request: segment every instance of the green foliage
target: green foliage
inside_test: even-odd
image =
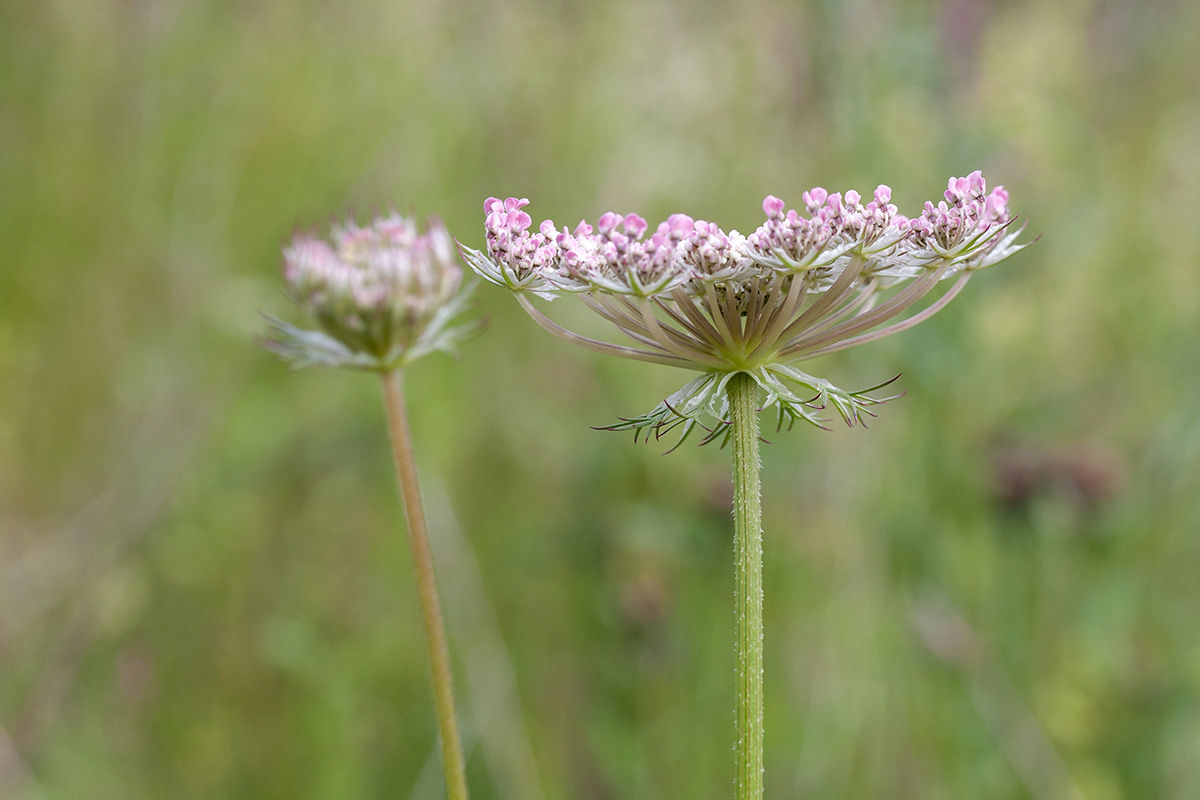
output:
[[[1200,141],[1200,5],[1185,2],[944,4],[938,16],[921,3],[442,2],[0,4],[0,795],[4,798],[437,798],[435,740],[418,617],[376,382],[366,375],[289,371],[253,344],[265,331],[259,310],[294,321],[279,278],[280,246],[294,229],[389,205],[420,217],[436,212],[467,246],[480,246],[485,197],[529,196],[555,220],[635,210],[654,221],[676,210],[748,231],[767,192],[794,203],[803,188],[891,186],[904,209],[976,167],[1005,186],[1039,244],[974,280],[940,316],[912,330],[811,367],[843,386],[869,386],[903,373],[870,430],[764,430],[767,797],[874,798],[1186,798],[1200,782],[1200,580],[1198,361]],[[625,435],[591,431],[671,393],[681,375],[575,350],[538,330],[504,292],[479,289],[478,304],[492,328],[457,356],[415,364],[406,382],[463,702],[470,778],[476,799],[725,798],[732,792],[733,588],[728,451],[636,445]]]

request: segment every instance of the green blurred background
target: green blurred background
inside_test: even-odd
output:
[[[976,279],[940,316],[908,333],[812,364],[811,370],[854,389],[900,374],[905,397],[885,407],[869,431],[794,429],[765,448],[767,793],[770,798],[1171,798],[1200,798],[1200,224],[1200,4],[1183,0],[788,2],[373,0],[356,3],[9,0],[0,6],[0,798],[437,798],[441,791],[419,618],[376,382],[365,374],[288,370],[255,345],[262,310],[300,321],[281,293],[279,246],[298,228],[320,229],[349,210],[439,214],[466,244],[480,246],[485,197],[528,196],[535,221],[636,210],[653,222],[676,210],[749,232],[767,192],[798,205],[801,190],[891,187],[906,211],[976,167],[1009,190],[1037,245]],[[477,300],[492,329],[454,358],[435,356],[410,370],[410,404],[455,656],[474,797],[480,800],[724,799],[732,794],[732,559],[728,452],[687,445],[671,455],[589,427],[648,410],[687,376],[579,351],[541,332],[502,291],[483,286]]]

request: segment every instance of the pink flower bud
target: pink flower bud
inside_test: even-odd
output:
[[[694,219],[687,215],[678,213],[671,215],[668,219],[668,224],[672,235],[678,238],[682,238],[690,234],[694,226]]]
[[[629,214],[624,219],[624,230],[631,236],[636,239],[640,239],[648,228],[648,224],[645,219],[636,214]]]
[[[803,193],[802,198],[810,212],[814,212],[825,203],[828,196],[826,190],[820,187],[816,187],[808,191]]]
[[[509,210],[507,221],[507,226],[514,230],[522,231],[528,228],[532,222],[532,218],[525,212],[518,210],[520,207],[515,207]]]
[[[997,220],[1001,220],[1007,218],[1007,207],[1009,196],[1006,190],[1001,186],[996,186],[987,198],[986,205],[986,212],[990,219]]]
[[[782,200],[772,195],[768,195],[764,200],[762,206],[764,212],[768,218],[777,218],[781,217],[785,204]]]
[[[987,187],[984,179],[980,170],[974,170],[966,179],[969,191],[974,194],[982,195]]]

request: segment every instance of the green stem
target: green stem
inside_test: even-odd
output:
[[[403,394],[402,375],[398,369],[382,374],[383,391],[399,485],[407,522],[408,536],[422,609],[440,739],[448,800],[467,800],[468,796],[462,747],[456,720],[452,678],[447,640],[437,589],[434,566],[420,494]]]
[[[733,449],[735,544],[737,571],[736,603],[737,607],[737,713],[736,774],[737,800],[761,800],[763,793],[763,631],[762,542],[758,406],[759,386],[748,373],[737,373],[728,383]]]

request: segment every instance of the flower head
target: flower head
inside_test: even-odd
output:
[[[452,239],[438,219],[432,219],[422,234],[414,221],[394,213],[373,219],[364,228],[351,221],[333,227],[329,241],[302,233],[284,249],[284,275],[292,300],[311,313],[322,330],[303,330],[268,317],[279,338],[268,342],[269,347],[297,365],[348,366],[382,372],[401,367],[434,350],[450,350],[461,335],[474,326],[451,328],[450,324],[461,309],[469,289],[461,292],[463,271],[458,263]]]
[[[528,313],[549,332],[595,351],[699,371],[700,375],[647,414],[612,427],[660,433],[683,424],[685,437],[706,414],[727,421],[724,386],[735,372],[750,373],[766,393],[766,405],[778,408],[780,425],[800,419],[820,425],[819,410],[832,406],[850,426],[863,420],[877,400],[862,392],[847,392],[795,368],[796,363],[874,340],[917,324],[950,302],[975,270],[993,265],[1022,249],[1002,186],[989,191],[979,171],[950,180],[943,198],[912,219],[899,213],[888,186],[879,185],[867,201],[856,191],[830,193],[819,187],[802,193],[804,210],[788,209],[784,200],[768,195],[762,206],[766,219],[749,237],[682,214],[673,214],[647,238],[648,224],[636,214],[605,213],[594,226],[583,221],[572,231],[545,220],[531,235],[532,218],[522,210],[529,201],[489,199],[486,204],[486,253],[459,246],[468,264],[486,280],[512,290]],[[550,299],[564,293],[575,294],[623,335],[628,343],[608,342],[580,335],[553,322],[534,306],[527,295]],[[950,289],[909,317],[899,317],[922,302],[940,281],[955,278]]]

